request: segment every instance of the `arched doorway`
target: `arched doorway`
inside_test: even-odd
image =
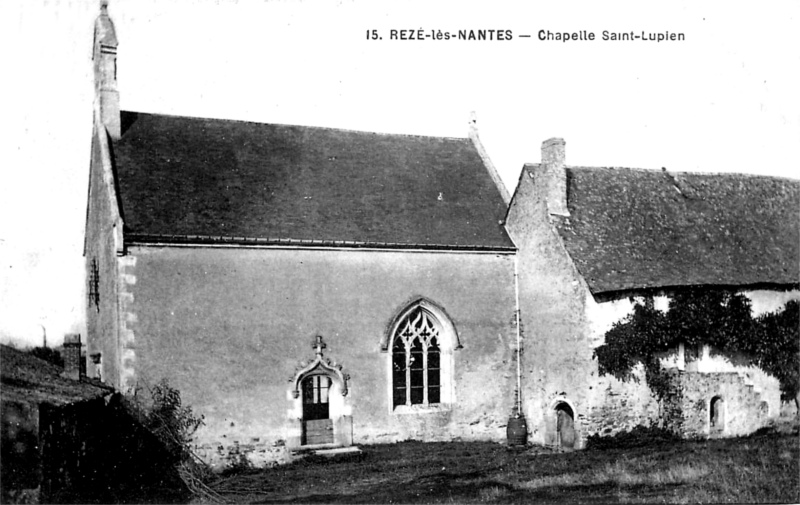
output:
[[[556,416],[556,442],[559,447],[571,449],[575,448],[576,444],[576,437],[574,423],[574,413],[570,405],[565,402],[560,402],[555,406]]]
[[[724,431],[725,423],[725,411],[723,398],[719,396],[716,396],[711,399],[709,406],[709,430],[711,435],[720,434]]]
[[[291,395],[292,406],[291,413],[291,434],[288,439],[289,446],[305,446],[328,445],[348,446],[352,444],[352,417],[349,406],[345,405],[345,398],[348,394],[348,385],[349,375],[342,372],[342,366],[323,357],[323,351],[327,346],[321,336],[316,336],[312,346],[315,350],[316,357],[310,363],[302,362],[291,380],[293,384]]]
[[[301,382],[302,408],[302,417],[303,427],[301,445],[329,444],[334,442],[333,433],[333,425],[330,415],[329,395],[332,383],[330,376],[320,374],[306,376]]]

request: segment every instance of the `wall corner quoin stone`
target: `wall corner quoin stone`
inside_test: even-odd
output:
[[[136,256],[135,256],[129,254],[124,256],[119,257],[117,261],[120,266],[121,271],[128,273],[128,271],[133,269],[136,265],[137,260]]]
[[[118,325],[119,329],[120,377],[120,384],[125,388],[135,387],[135,365],[136,361],[135,330],[138,319],[135,309],[133,287],[136,283],[135,269],[136,261],[136,256],[125,256],[117,257],[118,273],[118,290],[119,316]]]

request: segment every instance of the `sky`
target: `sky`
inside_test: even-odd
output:
[[[799,178],[800,167],[800,2],[624,2],[620,1],[504,2],[185,0],[110,0],[108,9],[117,29],[119,91],[123,110],[408,134],[466,137],[469,114],[475,111],[480,138],[506,186],[512,193],[523,163],[539,161],[542,140],[564,137],[568,165],[619,166],[681,171],[732,172]],[[0,6],[0,64],[3,69],[0,175],[0,341],[21,344],[59,344],[67,332],[84,332],[85,286],[82,255],[92,123],[93,84],[91,55],[94,20],[99,12],[99,0],[5,0]],[[603,41],[604,30],[610,33],[682,34],[681,41]],[[511,40],[459,40],[461,31],[495,30]],[[539,40],[548,33],[569,33],[595,40]],[[422,40],[392,40],[392,30],[409,38],[412,32],[434,35]],[[438,31],[453,35],[452,40],[435,40]]]

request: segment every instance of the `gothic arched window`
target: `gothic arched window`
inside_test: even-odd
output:
[[[406,316],[397,327],[392,342],[392,376],[393,406],[428,405],[437,404],[442,401],[441,387],[442,383],[441,370],[441,326],[435,318],[421,307],[417,307]]]

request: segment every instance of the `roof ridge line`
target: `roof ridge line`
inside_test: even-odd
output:
[[[241,123],[247,123],[259,125],[267,125],[304,128],[354,133],[371,134],[384,136],[407,137],[434,139],[442,139],[458,141],[470,141],[469,137],[442,136],[404,133],[398,133],[382,132],[370,130],[361,130],[335,127],[284,123],[256,121],[252,120],[199,116],[193,116],[181,114],[175,114],[155,112],[149,112],[125,110],[125,112],[136,114],[144,114],[152,116],[161,116],[190,119],[219,121]]]
[[[800,179],[791,178],[791,177],[737,172],[714,172],[702,171],[680,170],[671,170],[664,167],[658,168],[627,167],[623,166],[596,166],[574,165],[566,165],[565,168],[570,169],[596,170],[602,169],[609,170],[626,170],[651,173],[668,173],[674,175],[682,174],[721,177],[729,177],[747,179],[760,179],[783,180],[800,183]],[[536,167],[539,163],[526,163],[523,167]]]

